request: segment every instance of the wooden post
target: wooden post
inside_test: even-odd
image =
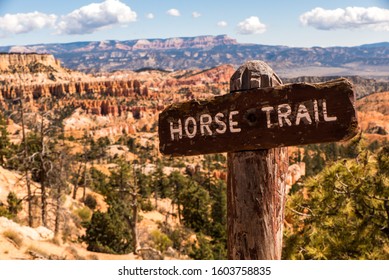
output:
[[[284,85],[270,67],[262,61],[251,61],[240,67],[231,78],[231,94],[213,97],[206,100],[193,100],[172,104],[160,113],[158,130],[160,151],[166,155],[183,156],[228,152],[228,187],[227,191],[228,255],[230,259],[281,259],[285,196],[288,159],[287,146],[348,140],[357,134],[359,130],[355,107],[355,95],[351,84],[345,78],[317,84],[300,83]]]
[[[228,177],[227,198],[228,248],[228,259],[252,260],[269,259],[281,259],[284,212],[286,180],[288,165],[288,155],[286,147],[265,150],[247,151],[228,153]],[[283,83],[267,64],[261,61],[249,61],[240,67],[232,76],[230,82],[230,88],[231,92],[261,87],[272,87]]]

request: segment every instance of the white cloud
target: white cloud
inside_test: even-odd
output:
[[[317,29],[323,30],[346,29],[351,29],[367,27],[372,29],[389,31],[389,10],[376,7],[363,8],[361,7],[348,7],[344,9],[326,10],[319,7],[300,15],[300,22],[305,26],[311,26]]]
[[[26,33],[47,27],[54,27],[57,16],[53,14],[46,14],[35,11],[36,12],[28,13],[6,14],[0,18],[0,35],[5,36],[12,34],[17,34]]]
[[[255,16],[251,16],[238,24],[238,33],[243,35],[256,34],[264,33],[266,30],[266,25],[260,22],[259,18]]]
[[[177,17],[181,15],[179,10],[173,8],[173,9],[168,10],[166,13],[171,16],[175,16]]]
[[[201,14],[200,13],[195,11],[195,12],[192,13],[192,17],[195,18],[197,18],[201,16]]]
[[[154,19],[154,17],[155,17],[153,13],[148,13],[146,16],[146,18],[150,19]]]
[[[125,24],[136,21],[137,15],[130,7],[118,0],[106,0],[101,3],[93,3],[82,7],[73,11],[67,15],[63,16],[58,24],[57,29],[60,34],[83,34],[92,33],[100,29],[108,27],[117,24]]]
[[[229,24],[225,21],[220,21],[216,24],[220,27],[225,27]]]

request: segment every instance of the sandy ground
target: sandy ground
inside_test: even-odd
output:
[[[115,260],[124,259],[128,260],[141,259],[141,257],[133,254],[119,255],[115,255],[91,252],[86,249],[86,244],[77,242],[77,236],[73,236],[70,241],[64,242],[60,239],[55,239],[52,231],[43,227],[33,228],[26,226],[26,208],[22,212],[18,217],[20,222],[16,223],[3,217],[0,217],[0,260],[37,259],[90,259]],[[140,222],[138,226],[138,233],[141,244],[149,244],[150,234],[153,231],[158,229],[158,224],[165,222],[174,225],[178,225],[178,218],[171,214],[177,210],[172,207],[170,199],[157,199],[156,210],[148,212],[140,212]],[[9,191],[14,191],[20,198],[26,193],[22,177],[20,173],[8,170],[0,167],[0,200],[5,202]],[[70,214],[76,209],[84,207],[80,201],[83,194],[83,189],[79,188],[76,199],[72,199],[70,195],[66,196],[63,206]],[[87,188],[86,193],[94,196],[97,201],[97,210],[104,211],[108,210],[103,196],[94,192]],[[73,227],[73,234],[78,232],[79,236],[83,233],[83,229],[77,228],[73,222],[69,222]],[[153,205],[156,203],[152,200]]]
[[[34,230],[25,226],[21,229],[18,224],[11,226],[5,226],[0,220],[0,260],[35,259],[57,259],[66,260],[75,259],[127,260],[141,259],[141,257],[133,254],[119,255],[115,255],[91,252],[86,249],[86,244],[69,242],[63,243],[59,240],[55,240],[52,235],[48,236],[39,240],[33,240],[41,238],[30,232]],[[141,212],[142,219],[138,227],[138,233],[142,244],[148,239],[151,232],[158,229],[158,222],[162,222],[166,220],[166,216],[158,211],[151,211],[145,213]],[[159,202],[160,205],[167,204],[169,202]],[[168,218],[170,223],[172,218]],[[5,219],[3,216],[1,219]]]

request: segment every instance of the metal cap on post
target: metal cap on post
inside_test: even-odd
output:
[[[262,259],[281,259],[283,226],[287,168],[288,170],[288,158],[287,147],[264,150],[248,151],[228,153],[228,186],[227,190],[228,254],[229,259],[257,260]],[[259,88],[270,87],[282,84],[281,80],[267,64],[261,61],[249,61],[240,67],[232,76],[230,82],[230,92]]]

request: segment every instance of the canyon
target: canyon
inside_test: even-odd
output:
[[[65,132],[67,136],[82,137],[86,130],[96,137],[119,134],[123,131],[130,132],[155,130],[159,112],[166,106],[172,103],[192,99],[203,99],[214,96],[229,93],[229,80],[236,68],[232,65],[228,64],[204,70],[196,69],[173,71],[165,71],[153,69],[147,69],[136,71],[125,70],[112,72],[103,72],[96,74],[87,74],[62,67],[60,61],[50,54],[25,53],[21,54],[12,53],[8,54],[2,53],[0,57],[0,103],[3,108],[10,110],[16,106],[12,101],[23,97],[28,101],[31,107],[37,110],[39,106],[47,106],[38,101],[46,97],[55,98],[58,107],[66,108],[73,108],[76,112],[65,121]],[[356,76],[349,76],[345,77],[352,82],[358,99],[376,92],[389,92],[389,82]],[[304,76],[295,78],[282,78],[284,83],[303,82],[313,83],[327,81],[337,76],[315,77]],[[164,42],[173,48],[174,42]],[[161,43],[154,42],[153,48]],[[184,44],[183,40],[175,44]],[[374,130],[366,127],[369,132]]]
[[[87,169],[95,168],[105,174],[110,174],[115,164],[109,161],[122,155],[145,174],[153,174],[158,168],[158,161],[171,164],[162,168],[162,174],[169,174],[176,171],[194,176],[202,172],[215,179],[226,180],[225,163],[218,161],[213,170],[204,170],[205,157],[200,156],[181,159],[163,158],[156,148],[158,144],[156,135],[159,112],[172,103],[194,99],[204,99],[229,93],[229,80],[237,66],[233,64],[223,64],[209,69],[193,68],[173,71],[146,68],[135,71],[131,70],[102,71],[91,74],[69,69],[68,63],[61,62],[53,54],[33,53],[24,52],[20,54],[12,53],[0,53],[0,109],[7,117],[7,129],[12,143],[20,143],[22,136],[21,121],[19,117],[21,108],[20,101],[24,102],[25,120],[27,124],[36,122],[36,115],[56,110],[67,113],[63,120],[63,144],[69,145],[71,154],[82,153],[88,135],[95,143],[100,139],[108,138],[107,158],[93,160],[83,163],[82,157],[72,163],[74,171],[85,164],[85,174]],[[353,76],[346,77],[353,83],[358,99],[356,104],[360,125],[368,141],[387,141],[389,137],[388,117],[389,113],[389,83],[383,79]],[[216,39],[205,37],[198,41],[176,40],[157,41],[149,40],[133,42],[132,51],[142,51],[159,48],[167,51],[190,46],[205,47],[213,49],[221,45],[234,46],[236,42],[224,37]],[[76,259],[110,258],[141,259],[139,255],[112,255],[102,253],[90,254],[85,245],[78,242],[77,238],[85,229],[73,227],[70,235],[75,241],[67,241],[63,247],[50,244],[50,250],[58,257]],[[140,223],[141,233],[141,241],[148,245],[150,241],[150,230],[157,230],[159,225],[168,220],[172,224],[177,223],[172,202],[159,198],[154,201],[160,206],[155,210],[148,212],[141,212],[143,218]],[[21,172],[0,167],[1,200],[6,202],[6,193],[12,190],[25,195],[26,189]],[[1,244],[6,244],[5,252],[0,258],[37,258],[29,253],[21,253],[10,240],[0,235]],[[64,198],[66,215],[75,216],[74,212],[84,208],[80,191],[74,200],[69,194]],[[304,161],[290,166],[287,177],[288,191],[305,172]],[[321,82],[335,77],[305,77],[282,77],[283,83],[302,82]],[[22,245],[23,250],[32,243],[41,248],[47,248],[49,241],[29,240],[26,236]],[[86,192],[97,197],[99,209],[107,209],[102,196],[88,188]],[[1,232],[10,228],[19,230],[17,225],[2,219]],[[93,54],[94,50],[89,44],[85,44],[79,51],[81,55],[85,52]],[[129,152],[130,140],[134,142],[138,150],[137,154]],[[109,50],[110,42],[97,46]],[[141,158],[146,154],[151,155],[151,159]],[[39,189],[40,185],[34,181],[34,188]],[[176,258],[185,258],[185,256],[172,254]],[[233,125],[229,124],[229,129],[236,129]],[[85,186],[88,179],[85,175]],[[124,50],[126,46],[118,46]],[[289,151],[300,149],[295,147]],[[25,222],[26,210],[23,217]],[[81,62],[79,70],[83,67]]]
[[[184,70],[172,72],[155,70],[131,71],[118,71],[110,73],[87,74],[61,67],[59,61],[50,54],[22,53],[18,59],[17,54],[0,54],[0,105],[6,110],[10,111],[15,110],[18,106],[17,100],[22,99],[26,102],[32,111],[47,109],[48,104],[41,102],[49,97],[54,100],[57,108],[67,108],[74,110],[74,114],[65,120],[65,135],[82,138],[86,130],[95,137],[122,135],[121,132],[133,133],[137,131],[148,131],[155,129],[159,111],[171,103],[189,99],[202,98],[227,93],[228,89],[229,78],[235,70],[232,65],[224,65],[206,70]]]

